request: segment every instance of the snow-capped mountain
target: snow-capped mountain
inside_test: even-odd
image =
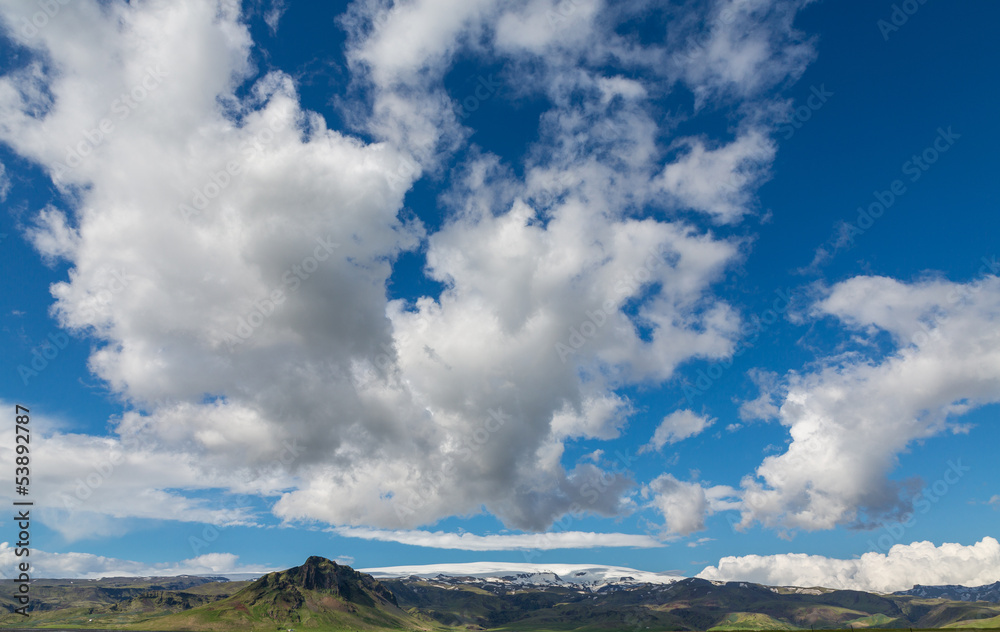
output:
[[[909,595],[922,597],[939,598],[970,602],[979,601],[996,602],[1000,603],[1000,581],[991,584],[973,587],[957,585],[945,585],[935,586],[915,585],[912,589],[895,593],[899,595]]]
[[[476,562],[468,563],[404,566],[358,569],[378,579],[406,578],[411,576],[455,583],[491,583],[526,586],[561,586],[582,588],[593,591],[617,587],[625,587],[646,584],[671,584],[685,577],[671,573],[657,573],[621,567],[577,564],[543,564]]]

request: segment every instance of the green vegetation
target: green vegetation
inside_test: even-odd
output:
[[[302,566],[266,575],[253,582],[229,582],[211,578],[113,578],[94,581],[38,580],[32,584],[31,616],[27,619],[13,613],[13,584],[0,585],[0,625],[4,627],[114,629],[143,631],[240,632],[460,632],[489,630],[499,632],[623,632],[773,630],[873,630],[930,629],[969,630],[1000,629],[1000,604],[814,588],[776,589],[744,582],[716,583],[693,578],[666,585],[641,585],[595,592],[567,586],[533,587],[472,580],[413,579],[381,581],[323,558],[311,557]]]
[[[963,629],[974,629],[978,630],[987,629],[1000,629],[1000,615],[994,617],[974,620],[965,620],[943,626],[941,627],[952,629],[956,628]]]
[[[709,629],[710,632],[719,631],[742,630],[798,630],[799,628],[775,619],[765,614],[749,612],[727,614],[719,624]]]
[[[107,578],[99,580],[37,580],[31,584],[31,616],[27,619],[12,612],[15,607],[13,584],[8,581],[0,583],[0,607],[3,613],[0,617],[0,625],[7,627],[29,626],[34,627],[116,627],[136,623],[151,617],[187,610],[222,599],[247,586],[250,582],[229,582],[203,577],[176,577],[172,578]]]

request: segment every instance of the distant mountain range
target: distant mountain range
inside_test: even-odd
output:
[[[1000,581],[991,584],[975,587],[969,587],[957,585],[930,586],[916,585],[910,590],[897,592],[896,595],[907,595],[955,600],[972,602],[979,601],[995,602],[1000,603]]]
[[[650,573],[649,581],[643,581],[642,572],[614,567],[574,566],[540,566],[502,565],[460,565],[371,569],[396,596],[400,607],[432,617],[443,624],[471,629],[527,632],[558,630],[624,630],[631,632],[650,630],[775,630],[873,628],[1000,628],[1000,604],[974,603],[906,595],[889,595],[814,587],[772,587],[746,582],[723,582]]]
[[[608,588],[647,584],[671,584],[685,577],[671,573],[657,573],[621,567],[592,565],[507,563],[478,562],[468,563],[389,567],[360,569],[378,579],[429,578],[457,583],[482,581],[515,585],[543,587],[548,586],[582,587],[592,591]]]
[[[1000,605],[972,599],[997,599],[999,583],[978,588],[918,586],[904,593],[889,595],[814,587],[769,587],[747,582],[717,582],[617,567],[585,565],[467,564],[369,569],[365,573],[320,557],[310,557],[302,566],[266,574],[252,582],[192,577],[85,580],[37,580],[31,584],[32,605],[28,619],[13,613],[15,588],[9,580],[0,583],[0,624],[4,627],[62,627],[205,632],[348,632],[414,631],[447,632],[490,630],[506,632],[642,632],[660,630],[785,630],[867,628],[925,628],[1000,629]]]

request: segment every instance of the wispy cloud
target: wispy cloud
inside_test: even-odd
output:
[[[265,12],[264,19],[270,30],[273,35],[277,33],[280,20],[287,9],[285,0],[272,0],[271,5]]]
[[[0,163],[0,202],[5,201],[12,185],[6,167],[3,163]]]
[[[668,415],[661,421],[649,443],[640,448],[640,453],[659,450],[668,444],[673,444],[688,438],[696,436],[712,425],[715,419],[686,410],[679,410]]]
[[[340,527],[332,530],[340,536],[406,544],[430,548],[483,551],[578,549],[626,547],[639,548],[658,548],[666,545],[651,536],[620,533],[602,533],[571,531],[530,534],[496,535],[478,535],[467,533],[432,532],[419,530],[383,530],[349,527]]]
[[[147,563],[77,552],[63,553],[52,553],[32,548],[31,553],[33,577],[94,579],[118,576],[130,577],[192,575],[212,575],[246,573],[262,573],[280,569],[241,565],[238,556],[230,553],[212,553],[177,562],[157,563]],[[23,559],[16,556],[15,547],[4,541],[0,546],[0,570],[6,578],[17,577],[16,567]]]

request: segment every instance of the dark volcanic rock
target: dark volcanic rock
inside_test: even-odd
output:
[[[319,556],[310,556],[303,565],[279,572],[270,573],[257,580],[247,589],[261,594],[277,591],[283,593],[296,593],[301,590],[333,593],[346,601],[361,605],[372,606],[379,604],[388,604],[397,605],[396,598],[386,587],[369,575]]]

